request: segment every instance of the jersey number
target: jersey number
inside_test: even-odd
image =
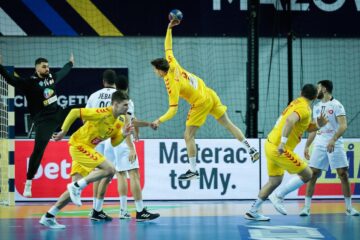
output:
[[[109,101],[100,101],[99,106],[100,108],[107,107],[111,104],[110,103]]]

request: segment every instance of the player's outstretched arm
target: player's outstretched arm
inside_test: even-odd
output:
[[[69,58],[69,62],[64,65],[62,69],[55,73],[55,82],[57,83],[63,79],[67,74],[68,76],[68,74],[72,68],[75,62],[74,63],[74,58],[73,53],[71,53]]]
[[[24,79],[20,78],[10,74],[9,73],[2,64],[2,57],[0,53],[0,75],[2,75],[6,82],[12,86],[18,88],[24,88],[26,83]]]
[[[81,109],[79,108],[75,108],[71,110],[64,121],[64,122],[61,128],[61,132],[58,133],[53,135],[53,140],[58,141],[62,139],[66,134],[71,126],[74,122],[75,120],[81,116]]]

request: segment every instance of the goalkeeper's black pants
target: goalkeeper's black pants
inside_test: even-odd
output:
[[[43,114],[35,119],[34,120],[35,142],[34,146],[33,151],[30,157],[29,162],[27,174],[27,180],[32,180],[37,172],[39,167],[45,150],[47,145],[53,134],[62,124],[70,110],[74,108],[83,107],[83,105],[74,105],[64,109],[60,108],[56,112],[45,114]]]

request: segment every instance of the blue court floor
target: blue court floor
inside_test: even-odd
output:
[[[271,217],[270,222],[255,222],[244,219],[243,215],[253,201],[196,202],[147,202],[150,211],[159,212],[161,217],[151,222],[137,222],[133,219],[129,220],[117,220],[118,206],[113,202],[107,204],[103,209],[114,218],[112,222],[94,222],[87,218],[92,205],[85,205],[80,208],[73,206],[66,207],[63,212],[57,218],[60,223],[67,225],[65,230],[52,230],[40,225],[38,221],[41,216],[52,204],[19,204],[14,207],[0,207],[0,239],[68,240],[73,239],[157,239],[161,240],[170,239],[176,240],[193,239],[200,240],[231,239],[344,239],[348,240],[355,239],[360,240],[360,217],[348,216],[344,213],[344,205],[342,200],[336,201],[317,200],[312,204],[312,214],[308,217],[301,217],[297,215],[302,206],[302,201],[287,201],[285,205],[289,212],[287,216],[279,215],[269,202],[266,202],[263,207],[264,214]],[[360,202],[355,200],[353,206],[360,209]],[[134,218],[133,205],[129,206]]]

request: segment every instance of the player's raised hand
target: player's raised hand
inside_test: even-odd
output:
[[[75,64],[74,60],[74,56],[72,52],[71,53],[69,58],[69,62],[70,62],[74,65]]]
[[[172,19],[169,24],[168,27],[169,28],[174,28],[172,27],[176,26],[180,24],[180,20],[176,19]]]
[[[52,137],[52,138],[54,141],[58,141],[62,140],[65,136],[67,132],[68,131],[61,131],[57,133],[54,133]]]
[[[328,120],[325,113],[321,113],[321,114],[317,119],[317,124],[319,127],[320,128],[324,126],[328,123]]]

